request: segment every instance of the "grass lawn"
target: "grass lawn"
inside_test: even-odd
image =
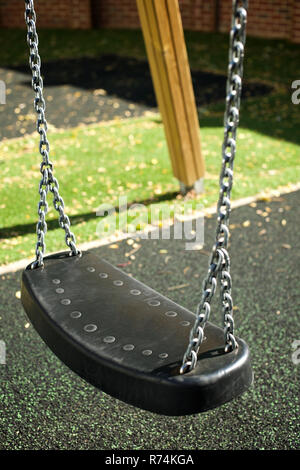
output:
[[[159,115],[63,130],[50,129],[51,156],[66,208],[79,243],[96,239],[96,227],[100,219],[94,214],[102,202],[117,205],[119,196],[127,196],[129,203],[146,201],[160,205],[167,202],[176,211],[182,207],[182,200],[176,198],[178,183],[172,175],[162,124]],[[270,84],[275,88],[271,95],[246,100],[242,106],[241,126],[239,130],[233,199],[252,195],[298,182],[300,173],[299,108],[291,103],[291,82],[300,77],[300,61],[299,46],[280,41],[267,41],[248,37],[245,70],[245,78]],[[36,212],[38,197],[37,189],[40,176],[39,171],[38,136],[32,135],[0,142],[0,235],[1,241],[0,264],[5,264],[34,254]],[[40,31],[41,56],[46,60],[87,56],[96,57],[102,54],[113,53],[137,57],[146,57],[141,33],[137,31],[95,31],[90,32],[70,31]],[[211,206],[217,200],[222,136],[223,102],[200,109],[201,137],[207,172],[204,194],[196,198],[195,203]],[[187,32],[186,36],[191,67],[224,74],[226,70],[228,35]],[[23,31],[7,31],[0,32],[0,44],[2,52],[1,67],[23,64],[28,61]],[[64,249],[63,234],[57,227],[54,208],[50,205],[47,239],[47,248],[52,251]]]

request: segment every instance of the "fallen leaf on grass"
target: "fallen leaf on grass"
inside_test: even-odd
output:
[[[249,220],[245,220],[247,221],[244,221],[242,225],[244,226],[242,227],[248,227],[252,224],[251,223]]]
[[[258,198],[257,201],[260,202],[268,202],[272,200],[273,199],[269,196],[262,196]]]
[[[129,262],[121,263],[117,264],[117,267],[119,267],[123,268],[131,264],[131,261],[127,261]]]
[[[187,284],[183,284],[174,286],[168,287],[168,290],[171,291],[184,288],[190,285],[189,284],[188,282]]]
[[[136,244],[134,245],[138,245],[131,251],[127,253],[125,253],[126,258],[127,257],[131,257],[129,258],[134,259],[136,258],[133,256],[141,247],[141,245]]]
[[[103,96],[107,95],[107,91],[103,89],[95,89],[93,92],[94,95],[97,96]]]

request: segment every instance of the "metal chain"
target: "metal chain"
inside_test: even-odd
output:
[[[76,243],[74,234],[70,231],[70,221],[64,210],[64,202],[59,193],[59,185],[57,180],[53,175],[53,165],[49,158],[50,148],[47,136],[47,122],[45,116],[45,110],[46,106],[43,94],[43,80],[41,74],[41,61],[38,49],[38,37],[36,29],[36,16],[33,0],[25,0],[25,20],[27,27],[27,42],[30,50],[29,63],[32,73],[32,87],[35,93],[34,106],[37,116],[37,131],[40,136],[39,151],[42,157],[42,161],[40,167],[40,171],[42,175],[39,186],[40,200],[38,204],[38,214],[39,218],[36,229],[37,235],[36,252],[36,260],[32,264],[32,268],[43,266],[43,258],[46,246],[45,241],[45,235],[47,231],[47,226],[45,218],[48,211],[47,195],[49,190],[53,195],[53,201],[54,207],[59,214],[59,225],[65,232],[65,241],[67,245],[71,250],[70,254],[75,255],[79,254]]]
[[[217,285],[217,277],[220,281],[220,291],[223,317],[224,323],[225,351],[228,352],[235,349],[238,345],[234,335],[233,304],[231,293],[232,283],[230,272],[230,258],[227,250],[229,235],[229,218],[231,210],[230,196],[233,183],[233,167],[236,150],[236,134],[239,121],[239,114],[242,85],[244,49],[246,37],[246,28],[248,0],[233,0],[232,15],[229,50],[229,61],[226,94],[226,104],[224,116],[224,138],[222,148],[222,164],[220,176],[220,190],[217,208],[217,216],[216,238],[209,261],[209,266],[207,275],[203,282],[202,298],[197,307],[195,323],[191,330],[189,343],[185,353],[180,371],[181,375],[192,370],[196,367],[199,349],[204,337],[204,328],[209,318],[211,307],[211,301],[215,293]]]

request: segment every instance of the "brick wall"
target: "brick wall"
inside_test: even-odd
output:
[[[292,38],[290,39],[294,42],[300,43],[300,1],[296,0],[294,0],[293,17],[292,34]]]
[[[59,28],[82,29],[89,29],[91,26],[91,11],[90,0],[35,0],[35,8],[38,18],[38,26],[41,28]],[[24,17],[24,0],[0,0],[0,27],[5,28],[25,28]]]
[[[94,27],[121,28],[140,28],[140,23],[136,4],[136,0],[92,0],[92,6]],[[179,0],[183,24],[186,29],[192,30],[211,31],[215,31],[216,0]]]
[[[247,33],[253,36],[273,38],[281,38],[292,39],[293,12],[295,3],[294,0],[251,0],[249,3]],[[230,23],[230,12],[231,0],[222,0],[220,3],[220,16],[219,31],[227,31]]]
[[[140,23],[136,4],[136,0],[91,0],[92,5],[93,17],[93,23],[95,27],[118,28],[140,28]]]
[[[215,0],[206,1],[200,0],[179,0],[180,9],[184,28],[188,30],[215,31],[216,25],[216,18],[217,9],[216,11],[217,1]]]
[[[296,42],[300,42],[300,0],[250,0],[249,7],[247,33],[254,36],[272,38],[285,38]],[[222,31],[228,31],[230,24],[232,0],[179,0],[183,24],[184,28],[188,30],[213,31],[217,30]],[[140,27],[136,4],[136,0],[91,0],[95,27],[120,28],[136,28]]]
[[[39,27],[60,28],[72,28],[87,29],[91,27],[120,28],[139,28],[140,24],[135,0],[35,0]],[[249,35],[272,38],[283,38],[300,43],[300,0],[250,0],[249,7],[248,26],[247,30]],[[179,0],[184,29],[204,31],[228,31],[231,12],[231,0]],[[24,7],[24,0],[0,0],[0,27],[10,28],[24,27],[23,11]]]

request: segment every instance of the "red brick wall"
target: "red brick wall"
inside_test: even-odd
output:
[[[249,7],[247,33],[254,36],[272,38],[282,38],[289,39],[296,42],[300,42],[300,0],[249,0]],[[184,28],[189,30],[210,31],[215,31],[216,27],[220,31],[228,31],[230,24],[232,0],[188,0],[179,0],[183,24]],[[136,28],[140,27],[136,4],[136,0],[91,0],[94,12],[94,24],[97,27],[124,28]],[[219,3],[219,10],[217,13],[216,8]]]
[[[140,23],[136,4],[136,0],[92,0],[92,6],[94,25],[96,27],[119,28],[140,28]],[[179,0],[183,24],[185,29],[193,30],[210,31],[215,30],[215,8],[216,0]]]
[[[216,26],[216,0],[205,1],[201,0],[179,0],[180,9],[184,28],[188,30],[214,31]]]
[[[72,28],[87,29],[91,27],[120,28],[139,28],[140,24],[135,0],[35,0],[39,27],[60,28]],[[249,7],[248,26],[247,30],[249,35],[273,38],[283,38],[300,43],[300,0],[250,0]],[[228,31],[231,12],[231,0],[179,0],[184,29],[204,31]],[[24,0],[0,0],[0,27],[24,27],[24,21],[23,16]],[[217,5],[220,5],[217,13]]]
[[[272,38],[284,38],[291,39],[293,11],[293,0],[250,0],[249,3],[247,33],[253,36]],[[222,0],[220,3],[220,18],[219,31],[228,31],[228,29],[230,22],[231,0]]]
[[[89,29],[91,26],[91,17],[90,0],[35,0],[35,8],[38,18],[38,26],[42,28],[64,28]],[[25,27],[24,18],[24,0],[0,0],[0,27],[5,28],[16,28]]]
[[[136,0],[91,0],[92,4],[93,18],[94,27],[119,28],[140,28],[140,23],[136,4]]]
[[[300,1],[298,0],[294,0],[293,17],[293,24],[291,30],[292,28],[291,40],[294,42],[300,43]]]

